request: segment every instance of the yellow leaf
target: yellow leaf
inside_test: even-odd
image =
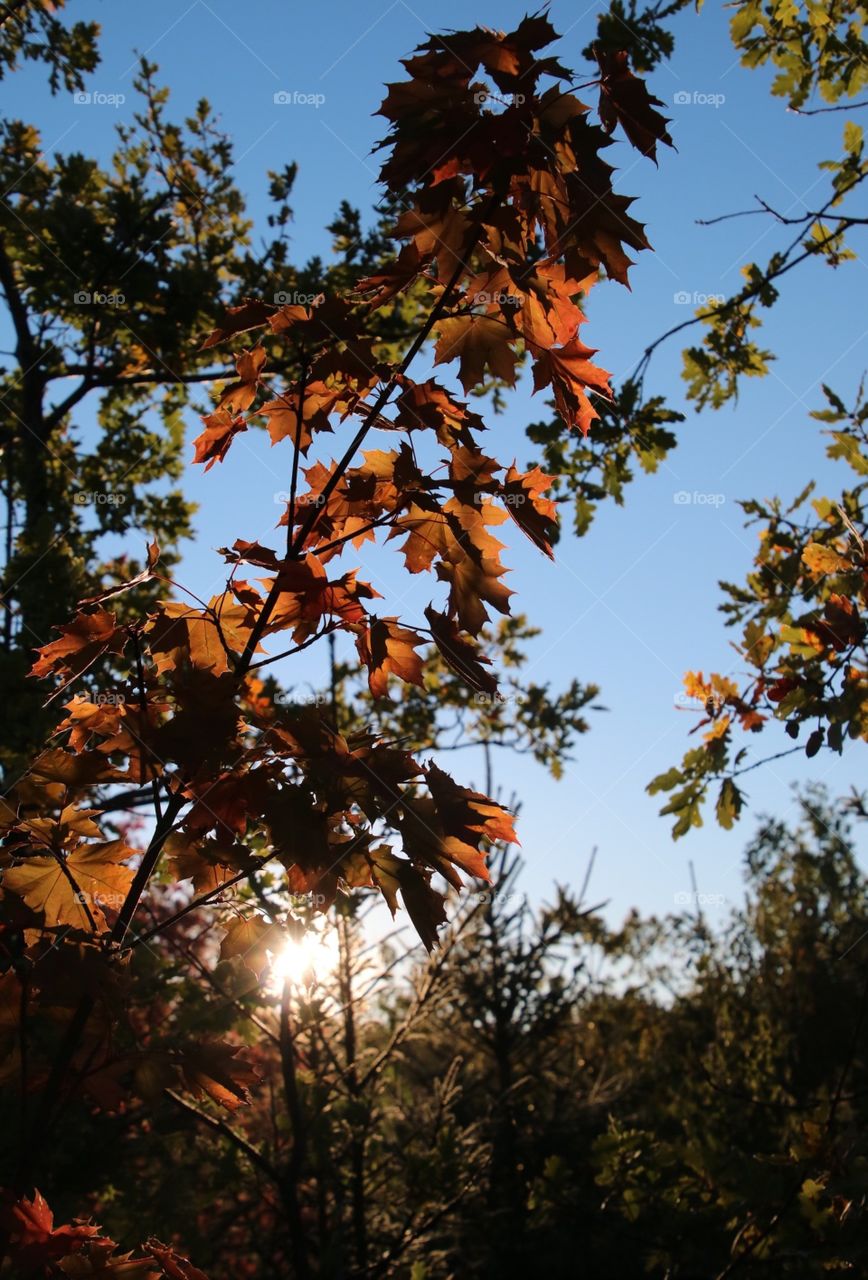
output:
[[[802,553],[802,560],[811,574],[818,577],[827,574],[837,574],[852,571],[853,564],[833,548],[816,543],[808,543]]]
[[[120,840],[110,842],[79,846],[61,862],[60,857],[35,857],[3,873],[3,887],[21,896],[30,908],[43,914],[47,928],[66,925],[79,929],[103,931],[106,927],[102,906],[119,911],[133,878],[133,870],[121,864],[135,853]]]

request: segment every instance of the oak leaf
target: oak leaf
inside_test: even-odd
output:
[[[821,645],[832,648],[839,653],[843,653],[849,648],[859,643],[864,637],[866,628],[857,608],[849,598],[840,594],[832,594],[825,603],[823,616],[812,620],[807,627],[808,632],[817,637]]]
[[[837,551],[834,547],[812,542],[807,544],[803,549],[801,558],[811,574],[818,577],[827,574],[838,574],[850,572],[854,567],[851,561]]]

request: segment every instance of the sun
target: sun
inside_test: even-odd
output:
[[[278,952],[273,954],[268,979],[268,986],[276,994],[280,993],[285,984],[298,988],[310,988],[333,973],[337,965],[338,955],[336,937],[333,931],[310,928],[297,939],[287,939]]]

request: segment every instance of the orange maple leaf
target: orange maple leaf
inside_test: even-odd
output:
[[[484,381],[486,369],[512,387],[515,381],[516,354],[510,344],[511,334],[505,323],[491,317],[473,314],[445,319],[438,324],[439,337],[435,349],[435,365],[460,358],[459,378],[466,393]]]
[[[611,400],[612,396],[608,372],[589,361],[595,350],[585,346],[576,338],[562,348],[534,349],[534,391],[552,384],[557,410],[568,427],[577,427],[587,436],[592,421],[599,416],[588,395],[589,389]]]

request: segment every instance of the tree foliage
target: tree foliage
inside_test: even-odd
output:
[[[118,203],[145,207],[151,223],[120,255],[143,311],[134,325],[70,306],[37,255],[13,271],[6,292],[21,347],[31,343],[38,424],[63,434],[67,413],[97,389],[105,431],[147,405],[155,384],[217,383],[194,450],[196,463],[231,466],[238,435],[262,423],[286,456],[287,493],[274,547],[238,538],[225,550],[226,587],[206,600],[173,582],[156,537],[141,562],[98,573],[71,620],[40,645],[31,677],[50,681],[50,703],[63,705],[54,735],[4,797],[2,880],[10,1002],[18,1010],[19,1072],[25,1100],[15,1181],[27,1188],[57,1122],[76,1097],[110,1108],[120,1100],[191,1093],[233,1110],[248,1100],[254,1069],[235,1044],[180,1028],[166,1034],[130,1016],[135,952],[215,896],[279,867],[277,885],[323,911],[348,892],[371,889],[395,912],[401,900],[422,942],[431,949],[446,916],[433,876],[459,890],[463,875],[486,881],[488,849],[514,837],[511,813],[494,800],[457,782],[436,763],[417,760],[402,739],[356,723],[340,726],[335,705],[278,703],[262,679],[266,668],[341,630],[352,638],[373,700],[384,698],[394,678],[422,689],[432,660],[487,704],[480,718],[485,743],[529,739],[528,716],[501,714],[497,680],[479,640],[493,615],[511,614],[496,528],[508,520],[549,556],[556,522],[547,474],[500,462],[479,447],[482,417],[444,383],[411,378],[411,361],[430,340],[436,365],[453,364],[465,394],[490,383],[513,384],[519,355],[530,361],[536,388],[550,388],[567,425],[585,434],[611,392],[607,375],[578,336],[585,317],[580,303],[602,272],[625,284],[632,251],[648,243],[601,155],[617,122],[646,154],[666,124],[622,64],[603,67],[602,129],[562,83],[572,78],[549,49],[557,33],[539,14],[505,34],[476,29],[426,41],[404,64],[408,79],[388,86],[382,179],[391,203],[401,202],[390,254],[361,280],[354,263],[312,302],[246,294],[204,332],[196,330],[213,275],[250,281],[285,261],[281,240],[266,264],[237,257],[234,240],[246,231],[239,197],[224,175],[231,157],[203,105],[184,133],[166,124],[150,66],[142,67],[144,143],[125,131],[112,180],[76,156],[49,171],[36,155],[16,196],[18,221],[40,218],[40,238],[80,237],[62,245],[97,288],[105,279],[102,254]],[[371,606],[380,593],[336,562],[352,548],[376,540],[396,544],[409,574],[429,572],[444,588],[423,629]],[[302,915],[241,899],[223,956],[265,956],[303,924]],[[576,684],[553,705],[545,686],[531,686],[526,695],[550,726],[532,750],[555,769],[594,692]],[[52,475],[40,449],[23,473],[43,524],[58,517],[47,498]],[[142,931],[142,912],[192,879],[195,895]],[[292,1110],[296,1059],[286,1010],[278,1034],[286,1094]],[[295,1268],[305,1270],[296,1184],[286,1206]],[[109,816],[145,796],[153,811],[143,839],[132,822]],[[84,198],[81,226],[56,216],[69,183]],[[46,413],[45,388],[73,373],[82,380]],[[180,239],[152,238],[171,207],[182,212]],[[411,338],[397,355],[388,328],[415,317]],[[177,295],[151,311],[163,273],[177,277]],[[517,661],[520,624],[500,631],[501,651]],[[19,167],[38,143],[15,125]],[[201,370],[231,343],[233,371]],[[337,235],[352,235],[352,215],[344,209]],[[309,1139],[299,1130],[293,1148],[299,1162]],[[162,187],[151,199],[146,186],[155,170]],[[73,365],[85,337],[84,366]],[[325,451],[338,436],[337,461]]]
[[[479,28],[427,38],[386,91],[381,206],[373,230],[345,203],[332,224],[333,260],[293,265],[288,238],[294,165],[271,177],[271,239],[254,252],[243,198],[229,176],[233,153],[206,104],[176,127],[150,64],[140,66],[140,110],[106,170],[81,155],[46,157],[29,125],[5,125],[7,194],[0,211],[0,280],[17,347],[4,379],[7,536],[3,670],[12,687],[38,651],[3,745],[9,784],[0,803],[0,1125],[11,1138],[1,1160],[0,1275],[413,1278],[576,1274],[661,1277],[808,1276],[865,1270],[866,887],[854,845],[867,800],[805,792],[796,824],[764,820],[746,855],[746,899],[713,930],[702,910],[610,924],[588,898],[593,855],[580,891],[558,886],[550,906],[530,907],[511,848],[519,800],[493,796],[497,751],[524,753],[559,777],[600,691],[576,679],[560,692],[524,671],[535,626],[512,608],[499,534],[509,529],[551,557],[564,505],[585,534],[599,504],[666,460],[681,415],[646,388],[651,355],[616,388],[581,337],[590,290],[603,278],[622,284],[647,239],[603,154],[615,131],[655,163],[673,140],[661,104],[639,76],[671,54],[680,0],[645,8],[614,0],[587,49],[592,79],[577,90],[543,12],[502,33]],[[744,805],[738,778],[754,765],[736,735],[767,732],[776,719],[808,756],[865,735],[865,405],[828,390],[818,417],[855,480],[839,497],[743,503],[764,534],[748,583],[724,587],[746,676],[689,674],[686,689],[705,706],[701,745],[656,782],[680,835],[696,825],[713,784],[718,821],[731,827]],[[688,396],[699,408],[722,406],[773,358],[756,340],[760,310],[776,304],[779,280],[811,257],[842,266],[861,220],[849,200],[865,176],[861,131],[849,123],[842,157],[825,163],[831,189],[764,267],[748,265],[742,291],[692,320],[706,335],[684,354]],[[187,408],[203,410],[192,459],[207,472],[268,439],[287,476],[282,515],[269,545],[227,528],[224,587],[199,596],[174,573],[191,514],[177,483]],[[735,5],[731,37],[746,66],[776,65],[775,92],[804,113],[813,93],[835,107],[862,89],[861,8],[749,4]],[[62,25],[58,4],[23,3],[0,17],[0,73],[40,59],[53,89],[78,89],[97,58],[94,28]],[[524,368],[556,414],[527,428],[535,456],[522,466],[481,443],[485,397],[499,407]],[[408,575],[430,575],[425,625],[405,619],[347,562],[368,546],[398,552]],[[328,685],[304,686],[291,659],[315,645],[329,654]],[[473,747],[485,789],[455,782],[442,757]],[[101,538],[149,531],[141,556],[103,555]],[[123,493],[124,503],[76,504],[66,474],[90,494]],[[124,314],[93,300],[124,280]],[[391,912],[390,932],[370,941],[366,918]],[[335,636],[348,638],[358,661],[336,661]],[[430,357],[437,373],[414,378],[415,357]]]
[[[849,406],[833,388],[823,385],[826,405],[811,414],[829,433],[828,457],[848,464],[856,481],[841,493],[820,497],[812,480],[793,500],[745,498],[740,505],[760,536],[753,569],[744,583],[723,583],[726,624],[738,628],[738,668],[725,672],[690,671],[685,676],[685,693],[706,711],[692,731],[702,733],[702,742],[649,784],[649,793],[668,795],[661,813],[672,816],[675,838],[703,824],[703,805],[712,800],[718,823],[729,829],[745,807],[741,776],[769,759],[752,755],[749,742],[778,721],[799,745],[775,748],[770,759],[802,750],[810,759],[823,749],[840,753],[848,740],[865,740],[863,539],[865,532],[861,477],[866,471],[863,392],[860,386]],[[850,240],[866,225],[858,200],[868,173],[862,127],[851,118],[843,124],[841,152],[817,163],[827,186],[808,211],[788,217],[757,196],[755,208],[722,214],[720,218],[757,216],[775,221],[782,239],[765,264],[746,262],[741,289],[652,340],[625,388],[630,416],[603,463],[584,447],[571,455],[557,438],[557,424],[531,426],[529,433],[560,466],[563,501],[574,501],[576,532],[585,532],[593,513],[587,479],[599,471],[598,492],[620,497],[632,451],[646,470],[654,470],[675,442],[666,425],[679,417],[646,388],[652,358],[665,341],[701,324],[704,336],[682,352],[687,399],[699,410],[718,409],[736,400],[744,377],[765,377],[775,354],[758,343],[763,314],[780,302],[792,271],[816,261],[841,272],[858,259]],[[771,90],[802,115],[861,109],[866,70],[865,5],[762,4],[749,0],[734,5],[729,34],[744,66],[754,68],[771,63],[778,71]],[[664,24],[685,5],[625,9],[614,3],[598,23],[604,44],[623,22],[652,65],[672,52],[675,40]]]
[[[533,911],[517,885],[515,859],[498,853],[496,885],[467,896],[433,956],[422,960],[399,933],[372,949],[364,935],[364,897],[345,900],[333,918],[334,953],[325,967],[268,984],[266,955],[239,937],[240,918],[228,902],[220,910],[222,944],[215,955],[213,921],[193,912],[157,938],[128,993],[131,1016],[142,1025],[183,1026],[193,1045],[211,1043],[232,1028],[256,1068],[249,1099],[227,1115],[213,1077],[200,1071],[196,1090],[167,1085],[156,1056],[142,1073],[152,1088],[150,1107],[125,1109],[107,1089],[87,1123],[70,1115],[71,1142],[52,1151],[54,1175],[89,1188],[111,1235],[132,1240],[144,1217],[184,1244],[208,1275],[453,1275],[523,1275],[536,1264],[558,1277],[573,1274],[579,1246],[589,1274],[686,1277],[723,1274],[809,1276],[864,1267],[865,1014],[864,937],[868,922],[868,886],[857,861],[854,823],[864,822],[864,801],[845,807],[817,790],[804,794],[792,824],[763,819],[746,852],[744,905],[730,905],[714,932],[699,905],[659,919],[633,914],[614,928],[582,894],[561,889],[549,906]],[[280,904],[280,883],[262,873],[259,901]],[[85,1132],[98,1137],[98,1150],[81,1142]],[[111,1191],[134,1183],[130,1199]]]
[[[35,646],[49,642],[52,625],[73,610],[77,601],[134,578],[142,567],[134,546],[144,532],[161,545],[162,579],[151,575],[115,605],[132,618],[165,592],[182,543],[190,536],[193,508],[178,486],[185,462],[184,410],[225,377],[225,369],[196,338],[208,330],[221,303],[236,304],[249,294],[311,301],[324,290],[342,295],[388,256],[389,200],[373,230],[363,230],[358,212],[345,203],[329,228],[337,252],[332,262],[293,263],[289,240],[294,164],[269,175],[270,233],[262,246],[254,243],[242,193],[233,179],[233,147],[204,99],[182,124],[173,120],[154,65],[143,60],[133,84],[138,106],[131,123],[118,126],[118,147],[105,167],[81,153],[47,155],[37,129],[17,119],[4,120],[0,225],[0,291],[14,338],[13,359],[3,371],[3,494],[6,507],[0,671],[9,700],[0,746],[0,762],[14,778],[51,725],[39,712],[39,691],[24,680]],[[389,350],[405,333],[415,311],[412,291],[372,317],[371,333]],[[0,30],[0,48],[11,58],[20,24],[10,16]],[[93,60],[75,55],[76,90]],[[276,370],[283,352],[264,338]],[[40,21],[41,6],[30,6],[28,22]]]

